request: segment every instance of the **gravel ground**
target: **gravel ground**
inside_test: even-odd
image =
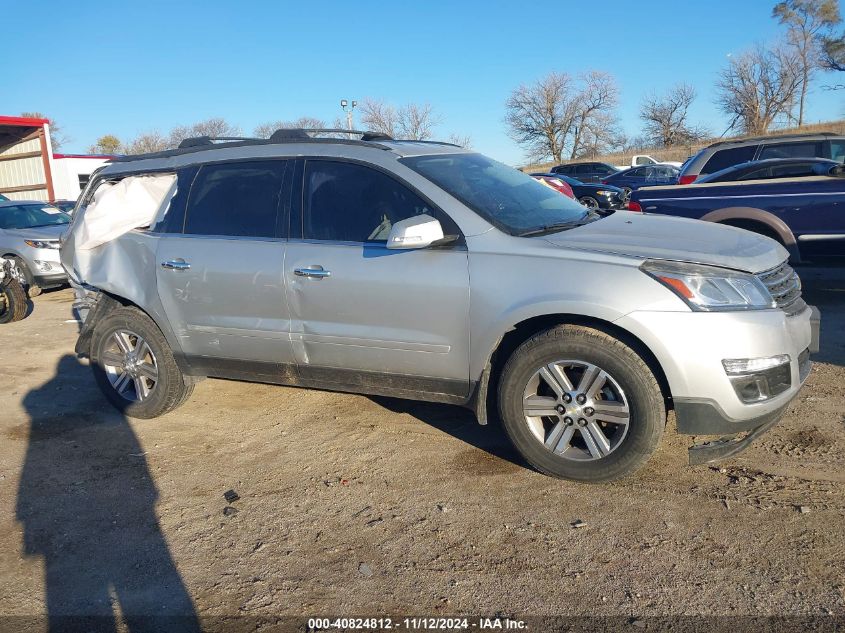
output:
[[[807,385],[781,423],[740,456],[714,467],[686,465],[687,439],[669,430],[659,451],[639,475],[614,485],[589,486],[550,479],[523,466],[497,427],[478,427],[469,412],[451,406],[216,380],[202,381],[187,405],[160,420],[126,420],[99,395],[88,368],[73,355],[77,324],[70,322],[71,292],[63,289],[34,299],[34,311],[25,321],[0,327],[0,546],[0,616],[118,615],[119,628],[133,629],[131,614],[197,614],[205,622],[238,622],[233,616],[282,616],[418,614],[608,615],[639,626],[650,616],[700,615],[811,616],[845,615],[845,268],[803,267],[806,299],[822,309],[822,349]],[[0,625],[24,628],[22,620],[0,618]],[[232,488],[241,498],[228,503],[223,494]],[[43,617],[28,624],[43,629]]]

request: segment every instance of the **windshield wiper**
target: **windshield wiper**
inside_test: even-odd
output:
[[[556,223],[554,223],[530,229],[517,234],[520,237],[524,237],[541,235],[549,233],[557,232],[573,228],[587,224],[593,221],[588,216],[580,220]]]

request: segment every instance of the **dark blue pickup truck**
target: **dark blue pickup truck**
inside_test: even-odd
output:
[[[735,226],[769,236],[784,245],[790,253],[792,261],[810,260],[816,257],[845,256],[845,170],[835,169],[828,175],[799,178],[778,178],[739,182],[720,182],[644,188],[633,192],[629,204],[629,210],[699,219]]]

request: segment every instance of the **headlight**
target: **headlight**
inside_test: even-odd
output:
[[[56,241],[27,240],[24,240],[27,245],[34,248],[39,249],[60,249],[60,242],[56,240]]]
[[[605,190],[597,190],[596,193],[597,195],[608,196],[614,195],[613,194],[613,192]]]
[[[643,271],[667,287],[688,304],[694,311],[716,311],[768,309],[777,307],[774,300],[766,287],[753,275],[716,267],[666,261],[648,260],[640,267]]]

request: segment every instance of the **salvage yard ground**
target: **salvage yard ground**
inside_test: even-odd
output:
[[[202,381],[187,404],[173,414],[150,421],[126,420],[105,402],[85,366],[72,355],[77,326],[70,319],[71,291],[49,292],[35,299],[33,315],[0,331],[0,615],[22,615],[195,610],[200,617],[246,615],[512,614],[516,615],[575,614],[638,616],[674,614],[845,615],[845,300],[845,267],[801,267],[806,299],[822,310],[822,349],[808,383],[782,422],[743,454],[716,467],[686,465],[687,438],[674,434],[672,418],[661,448],[640,475],[614,485],[584,485],[550,479],[523,466],[498,429],[479,427],[468,411],[449,406],[216,380]],[[223,494],[232,488],[241,496],[228,504]]]

